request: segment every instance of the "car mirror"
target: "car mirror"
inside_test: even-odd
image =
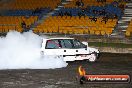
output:
[[[88,47],[88,43],[86,42],[82,42],[82,43]]]

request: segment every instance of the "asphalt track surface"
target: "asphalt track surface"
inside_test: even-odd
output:
[[[76,79],[77,74],[78,76],[78,68],[81,64],[85,69],[87,74],[129,74],[132,78],[132,54],[115,54],[103,53],[98,61],[94,63],[90,63],[86,61],[80,61],[70,62],[67,67],[63,68],[56,69],[40,70],[39,69],[33,70],[29,69],[11,70],[0,70],[0,88],[132,88],[132,83],[110,83],[86,83],[82,85]]]

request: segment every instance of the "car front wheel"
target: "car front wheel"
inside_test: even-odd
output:
[[[89,62],[95,62],[97,59],[97,55],[94,53],[92,53],[89,59]]]

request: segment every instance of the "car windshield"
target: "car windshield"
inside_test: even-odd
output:
[[[54,49],[63,48],[75,49],[82,48],[86,48],[86,44],[85,46],[83,43],[76,39],[51,39],[53,40],[48,40],[46,46],[46,48]]]

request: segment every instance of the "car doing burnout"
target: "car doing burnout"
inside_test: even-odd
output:
[[[88,43],[86,42],[80,42],[79,40],[72,38],[44,38],[42,42],[41,53],[43,55],[55,55],[59,57],[63,57],[63,60],[66,61],[84,60],[89,60],[91,62],[95,62],[99,57],[99,50],[97,49],[88,47]]]

